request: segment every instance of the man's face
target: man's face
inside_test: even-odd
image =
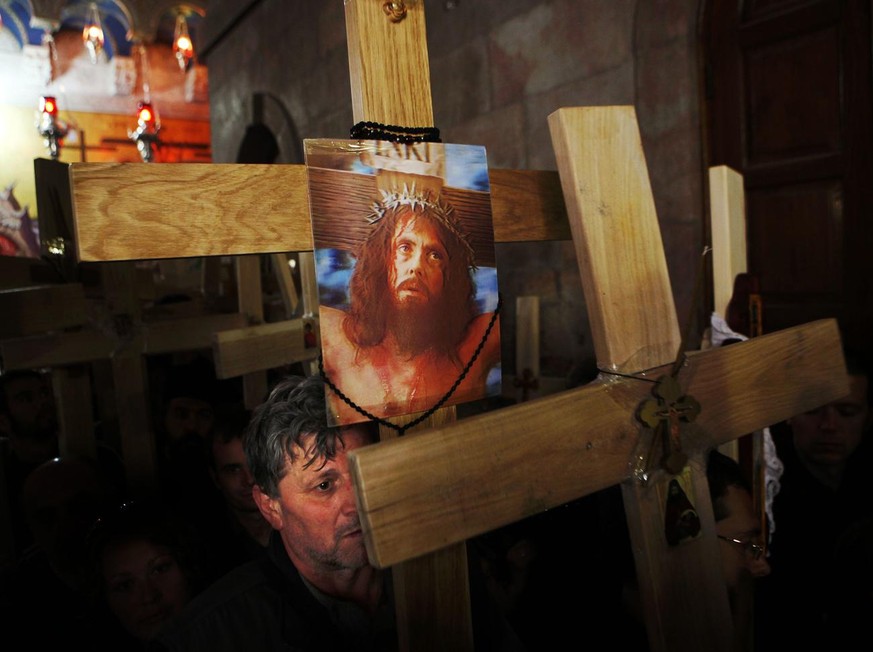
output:
[[[799,456],[808,466],[824,468],[840,468],[844,466],[861,441],[864,430],[869,425],[870,411],[866,398],[868,380],[866,376],[858,375],[850,375],[850,392],[848,396],[821,407],[791,418],[789,422],[792,429],[794,445]]]
[[[397,306],[429,304],[440,297],[443,289],[448,261],[448,253],[440,238],[438,228],[432,220],[407,212],[398,222],[392,242],[393,263],[390,267],[389,283],[394,295],[394,300]]]
[[[0,415],[0,424],[10,435],[28,439],[46,439],[55,436],[57,431],[57,417],[55,404],[48,380],[36,378],[21,378],[9,382],[5,388],[8,415]]]
[[[165,427],[170,440],[175,441],[189,434],[194,434],[205,438],[213,425],[214,417],[213,409],[207,401],[189,397],[177,397],[170,400],[165,415]]]
[[[372,442],[369,433],[362,424],[343,427],[344,447],[338,443],[335,457],[321,468],[321,459],[304,469],[307,457],[302,449],[296,449],[297,459],[287,465],[287,473],[279,484],[279,498],[269,498],[255,486],[255,496],[262,513],[275,530],[279,530],[285,547],[295,565],[305,576],[346,569],[351,570],[365,567],[368,563],[363,536],[356,507],[352,481],[349,470],[348,453]]]
[[[217,438],[213,441],[212,449],[214,464],[213,476],[216,484],[228,504],[234,511],[253,512],[258,510],[252,494],[253,479],[246,459],[241,438],[235,438],[228,442],[224,442]]]
[[[716,522],[716,534],[725,539],[719,538],[725,580],[732,600],[740,588],[753,578],[767,576],[770,572],[770,567],[763,553],[757,561],[747,543],[761,544],[761,529],[759,521],[755,516],[751,495],[744,488],[729,485],[722,501],[730,516]]]

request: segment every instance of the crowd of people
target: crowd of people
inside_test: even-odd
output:
[[[145,650],[153,638],[195,595],[232,568],[264,551],[270,528],[251,499],[251,478],[240,443],[249,418],[234,384],[217,381],[211,362],[198,355],[184,364],[158,364],[162,381],[154,407],[153,426],[157,454],[157,481],[151,491],[130,491],[121,456],[100,440],[95,458],[61,454],[57,411],[49,371],[34,370],[0,373],[0,464],[4,518],[4,558],[0,568],[0,621],[5,637],[27,642],[33,650],[74,645],[89,650]]]
[[[223,390],[210,366],[199,359],[167,373],[155,422],[159,485],[153,495],[132,500],[116,469],[100,460],[58,455],[57,421],[49,377],[37,372],[0,374],[0,418],[3,471],[15,544],[14,559],[5,561],[0,578],[0,618],[5,632],[25,637],[35,649],[81,642],[86,650],[228,650],[317,649],[393,650],[397,644],[392,574],[369,564],[355,502],[347,454],[377,438],[373,422],[330,427],[321,376],[287,376],[274,384],[268,397],[254,411],[244,409],[240,392]],[[774,504],[772,533],[762,532],[746,473],[736,461],[714,450],[708,454],[707,472],[726,587],[737,633],[737,650],[787,644],[805,650],[812,641],[821,650],[859,635],[873,602],[869,588],[873,573],[873,495],[864,475],[870,461],[871,369],[863,357],[846,352],[851,394],[774,426],[774,438],[785,469]],[[625,649],[648,649],[643,621],[626,598],[634,569],[620,494],[616,487],[468,541],[476,650],[521,650],[556,646],[583,623],[620,630]],[[556,599],[555,582],[576,587],[571,598]]]

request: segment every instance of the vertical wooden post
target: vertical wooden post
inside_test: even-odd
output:
[[[406,15],[398,21],[391,20],[383,8],[384,3],[364,0],[346,0],[345,7],[353,113],[354,122],[373,121],[381,124],[422,127],[433,126],[433,115],[423,2],[404,2]],[[468,581],[466,543],[459,543],[439,552],[437,556],[426,556],[397,565],[393,569],[395,592],[398,600],[397,615],[401,649],[417,652],[452,650],[458,652],[473,652],[473,634]],[[442,408],[420,425],[425,428],[456,420],[454,408]],[[396,434],[393,430],[383,427],[379,436],[386,438]]]
[[[260,272],[260,255],[245,255],[235,257],[235,263],[238,310],[245,315],[251,324],[262,324],[264,318],[262,286]],[[266,371],[255,371],[243,375],[244,405],[249,409],[253,409],[264,400],[267,390],[267,378]]]

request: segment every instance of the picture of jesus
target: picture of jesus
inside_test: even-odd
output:
[[[393,171],[380,179],[379,172],[355,175],[370,184],[375,195],[362,214],[313,211],[320,304],[319,312],[324,374],[347,400],[328,389],[328,408],[334,423],[345,424],[367,419],[366,413],[382,418],[425,411],[440,403],[447,405],[479,399],[499,391],[500,337],[496,306],[496,269],[477,266],[477,253],[455,206],[442,193],[443,177],[402,172],[392,158]],[[348,219],[367,227],[350,251],[339,251],[334,247],[322,248],[318,224],[324,217],[332,221],[334,231]],[[340,269],[348,271],[342,281],[329,285]],[[493,261],[493,235],[490,255],[481,258]],[[490,228],[490,205],[484,213]]]

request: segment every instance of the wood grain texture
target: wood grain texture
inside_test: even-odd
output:
[[[652,384],[619,377],[584,388],[471,419],[405,443],[385,442],[379,446],[397,446],[369,466],[368,449],[354,453],[352,463],[371,560],[387,565],[464,540],[629,479],[641,432],[634,416],[641,401],[651,396]],[[633,107],[563,108],[549,117],[570,224],[586,297],[598,364],[603,371],[639,374],[659,366],[664,374],[680,351],[681,340],[659,229]],[[828,356],[840,364],[839,336],[833,321],[823,331],[812,329],[806,341],[799,330],[755,343],[755,357],[742,360],[732,347],[688,360],[678,379],[681,387],[705,406],[720,406],[695,422],[695,432],[708,433],[688,447],[698,472],[690,478],[698,502],[709,499],[705,474],[700,474],[704,450],[803,411],[800,401],[816,406],[848,391],[845,375],[828,364]],[[717,572],[719,553],[711,507],[699,510],[701,534],[692,551],[672,552],[663,536],[666,487],[670,478],[661,471],[643,486],[622,488],[649,638],[653,650],[695,650],[701,640],[716,652],[730,651],[732,623],[724,582]],[[530,435],[540,430],[544,414],[549,414],[549,440],[545,446]],[[549,472],[547,480],[536,474],[531,482],[530,459]],[[800,368],[816,355],[824,355],[801,373]],[[408,469],[407,483],[397,479]]]
[[[473,639],[466,543],[460,542],[420,556],[400,562],[394,566],[392,574],[398,617],[398,640],[401,650],[440,652],[447,649],[471,649]],[[406,438],[413,438],[432,429],[455,423],[457,418],[456,405],[438,410],[406,433]],[[396,440],[399,432],[382,424],[379,434],[380,441]],[[395,425],[404,426],[421,417],[421,412],[397,417],[391,420]],[[375,558],[367,541],[369,558]],[[358,512],[363,511],[359,503]]]
[[[307,171],[304,165],[285,165],[70,163],[77,253],[82,261],[99,261],[313,251],[313,241],[309,213]],[[493,170],[489,171],[495,242],[568,240],[571,236],[557,172],[551,171]]]
[[[382,8],[386,3],[363,0],[345,0],[345,6],[349,53],[353,114],[355,121],[374,121],[385,124],[423,127],[433,125],[433,118],[423,0],[404,0],[408,14],[400,21],[389,21]],[[463,599],[469,592],[465,551],[463,545],[396,568],[392,573],[397,596],[396,616],[399,648],[405,652],[473,651],[472,618],[469,600]],[[446,421],[454,421],[457,413],[451,408],[442,408],[428,418],[425,427]]]
[[[393,574],[395,599],[405,617],[398,618],[398,640],[401,650],[412,650],[424,652],[442,652],[447,649],[446,641],[472,641],[471,600],[468,579],[468,557],[465,543],[458,543],[435,552],[404,562],[396,567]],[[428,613],[438,630],[438,636],[424,638],[414,616]]]
[[[492,212],[496,242],[516,242],[569,240],[572,236],[569,224],[559,176],[556,171],[538,171],[499,169],[489,169],[489,178],[491,188]]]
[[[318,356],[319,349],[305,349],[303,338],[303,320],[297,319],[265,324],[235,330],[214,333],[212,347],[217,377],[223,379],[230,378],[295,362],[310,360]]]
[[[747,272],[746,224],[745,219],[745,199],[742,175],[729,167],[724,165],[709,168],[710,206],[710,223],[712,247],[712,256],[714,311],[723,317],[727,317],[727,306],[733,294],[734,281],[737,274]]]
[[[246,316],[251,324],[261,324],[264,320],[263,297],[261,278],[260,255],[244,255],[235,257],[234,262],[235,268],[237,295],[237,305],[239,312]],[[258,370],[252,370],[242,376],[244,406],[249,409],[253,409],[262,402],[267,393],[268,382],[266,369],[262,368]]]
[[[662,364],[677,357],[681,340],[660,231],[633,106],[559,109],[548,118],[578,261],[599,368],[623,371],[637,371]]]
[[[372,558],[381,566],[388,566],[472,537],[626,480],[640,428],[632,416],[639,402],[650,395],[652,383],[604,375],[593,384],[438,427],[416,436],[382,442],[349,454],[358,489],[360,510]],[[835,321],[823,320],[727,347],[693,354],[680,375],[680,381],[704,406],[697,423],[704,436],[697,445],[706,448],[847,394],[848,388]],[[530,472],[532,460],[548,474]],[[543,415],[548,415],[548,431],[543,431]]]
[[[305,250],[312,248],[307,195],[305,166],[293,166],[242,164],[189,164],[82,163],[70,165],[75,222],[75,238],[79,260],[97,261],[206,256]]]
[[[424,127],[433,126],[433,118],[424,6],[423,0],[407,0],[403,3],[407,10],[406,16],[398,22],[391,21],[382,8],[383,2],[353,1],[345,1],[345,10],[353,116],[354,122],[373,121],[388,125]]]
[[[241,328],[248,324],[245,316],[238,313],[229,313],[151,322],[141,325],[136,333],[137,337],[123,339],[112,334],[91,328],[74,331],[0,341],[0,356],[6,369],[19,369],[60,366],[83,363],[109,358],[119,349],[133,350],[137,345],[142,354],[159,354],[210,348],[214,332]]]
[[[560,108],[548,118],[585,295],[598,367],[604,370],[635,373],[674,361],[682,344],[656,211],[634,108],[630,106]],[[719,556],[711,511],[700,511],[701,543],[680,557],[693,556],[691,565],[676,564],[669,575],[648,560],[677,558],[669,553],[663,533],[668,476],[656,474],[645,487],[623,490],[627,518],[650,645],[653,650],[683,650],[692,641],[706,640],[714,652],[727,652],[732,625],[723,579],[712,573],[699,573],[697,564],[718,568]],[[615,416],[633,415],[643,396]],[[707,497],[706,478],[692,477],[692,481]],[[677,610],[677,604],[688,606],[690,596],[692,611]],[[697,398],[700,402],[717,400],[709,395]]]

